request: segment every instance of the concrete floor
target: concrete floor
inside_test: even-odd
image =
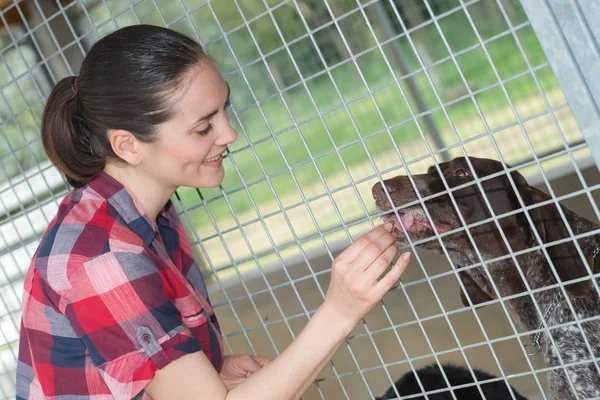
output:
[[[427,251],[418,251],[402,280],[405,284],[414,283],[405,288],[408,298],[401,288],[392,289],[385,297],[383,303],[365,317],[365,326],[359,326],[321,374],[318,386],[313,385],[303,398],[307,400],[318,399],[368,399],[382,394],[390,385],[390,376],[394,381],[410,369],[407,359],[416,368],[435,362],[450,362],[482,369],[494,375],[508,377],[509,383],[523,395],[531,399],[543,398],[541,391],[546,391],[546,378],[544,373],[510,377],[545,367],[540,355],[526,357],[517,338],[502,339],[516,334],[500,305],[489,306],[476,310],[463,307],[460,301],[458,284],[454,276],[435,277],[451,268],[444,257]],[[329,278],[330,259],[324,255],[310,259],[310,266],[317,276],[314,280],[306,264],[299,264],[286,269],[292,279],[299,279],[292,288],[284,270],[279,269],[266,275],[266,280],[260,277],[247,280],[244,286],[240,284],[227,287],[226,292],[229,299],[235,299],[232,310],[221,290],[211,290],[211,301],[215,304],[225,304],[216,309],[223,331],[227,336],[227,345],[232,353],[245,353],[254,351],[258,354],[270,357],[276,356],[274,345],[280,352],[293,340],[289,330],[297,334],[307,322],[303,309],[314,311],[322,302],[321,288],[326,291]],[[578,179],[573,173],[551,181],[553,189],[558,196],[583,188]],[[562,202],[567,207],[594,221],[598,221],[585,195]],[[591,167],[583,171],[587,186],[598,184],[600,180],[596,167]],[[425,273],[433,279],[413,284],[425,278]],[[441,307],[450,315],[444,317]],[[255,293],[249,300],[247,292]]]

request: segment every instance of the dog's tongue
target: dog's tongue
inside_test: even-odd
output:
[[[401,219],[405,229],[408,230],[410,229],[414,222],[414,218],[415,217],[410,214],[407,213],[400,215],[400,219]],[[402,233],[402,229],[398,222],[394,222],[397,224],[396,228]]]

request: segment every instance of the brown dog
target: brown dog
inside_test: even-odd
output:
[[[407,242],[406,233],[419,247],[442,252],[439,240],[434,234],[434,226],[458,272],[466,293],[461,292],[462,304],[469,305],[468,299],[476,305],[502,297],[523,294],[505,303],[512,318],[528,331],[540,329],[542,321],[523,280],[510,254],[520,252],[515,258],[530,288],[534,290],[561,282],[565,283],[566,299],[559,287],[537,292],[533,296],[557,346],[553,345],[546,331],[532,339],[543,351],[546,364],[550,366],[574,363],[578,364],[553,370],[547,375],[550,389],[558,399],[572,399],[576,391],[580,399],[600,396],[600,369],[597,362],[593,362],[589,348],[595,357],[600,357],[600,301],[597,289],[598,276],[592,281],[586,263],[595,275],[600,269],[594,259],[600,248],[600,235],[587,236],[578,240],[586,262],[582,260],[572,240],[546,247],[553,269],[542,250],[533,247],[570,238],[569,233],[551,197],[529,185],[522,175],[515,171],[510,174],[533,223],[529,223],[505,170],[497,160],[469,158],[473,172],[464,157],[440,164],[441,176],[436,167],[430,167],[426,174],[411,176],[424,203],[419,202],[414,188],[407,176],[400,176],[384,181],[386,189],[379,182],[372,189],[378,209],[384,213],[384,219],[393,221],[398,242]],[[562,211],[575,235],[598,230],[599,226],[561,206]],[[570,301],[578,319],[592,319],[581,323],[582,329],[576,324],[553,328],[557,325],[576,321],[569,305]],[[508,248],[492,216],[498,216],[498,224],[507,239]],[[467,225],[473,240],[468,237],[459,215]],[[474,173],[480,180],[483,194],[474,180]],[[450,188],[456,207],[448,194],[444,182]],[[538,242],[534,233],[534,228],[542,242]],[[484,194],[492,210],[492,214],[484,199]],[[468,267],[483,262],[484,266]],[[427,218],[423,205],[432,219]],[[539,206],[533,206],[543,202],[549,203]]]

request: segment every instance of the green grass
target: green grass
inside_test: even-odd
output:
[[[354,64],[348,63],[332,70],[331,77],[323,75],[306,82],[307,90],[301,85],[285,93],[284,98],[292,114],[287,112],[280,95],[260,103],[265,119],[256,106],[249,106],[248,89],[238,73],[228,79],[232,87],[233,104],[238,109],[245,109],[238,116],[240,123],[233,121],[240,133],[240,139],[230,147],[240,175],[226,160],[226,177],[222,185],[226,192],[242,187],[242,179],[249,187],[250,193],[262,214],[264,204],[275,200],[266,183],[252,185],[265,176],[259,165],[259,160],[267,175],[279,174],[271,180],[278,197],[291,195],[293,199],[300,201],[291,173],[296,178],[301,189],[307,190],[320,180],[313,163],[298,165],[316,157],[317,170],[325,177],[341,172],[343,167],[340,160],[348,167],[368,161],[367,155],[358,138],[372,135],[388,126],[405,122],[391,129],[392,138],[399,147],[421,137],[405,101],[380,53],[374,51],[359,58],[357,64],[367,83],[368,89],[363,83]],[[489,43],[487,49],[500,77],[506,79],[527,71],[527,65],[511,35]],[[482,48],[478,47],[457,57],[457,63],[473,91],[495,84],[498,80]],[[459,90],[461,97],[466,91],[460,92],[461,78],[451,59],[429,69],[430,73],[435,76],[435,88],[444,103],[452,100],[448,89]],[[529,74],[505,84],[512,103],[519,103],[539,94],[533,77]],[[508,102],[500,87],[477,94],[476,100],[484,115],[508,108]],[[545,62],[545,57],[531,29],[527,27],[517,32],[529,61],[534,67]],[[470,98],[446,107],[449,117],[455,125],[480,118]],[[276,92],[264,68],[257,68],[248,72],[251,87],[263,82],[269,82],[258,89],[252,88],[259,99]],[[441,106],[425,74],[421,71],[413,76],[429,110]],[[370,155],[374,157],[394,147],[387,131],[368,138],[365,142]],[[253,207],[246,191],[230,196],[229,200],[237,217]],[[550,69],[546,67],[536,73],[543,90],[553,90],[558,86]],[[223,199],[211,203],[209,210],[216,220],[232,216]],[[195,190],[183,188],[178,192],[187,206],[198,204],[199,198]],[[210,223],[205,211],[200,210],[192,215],[195,226],[200,227]],[[420,69],[416,59],[404,41],[403,48],[412,71]],[[441,111],[431,114],[440,130],[448,127],[448,121]],[[207,200],[221,196],[219,189],[202,189],[202,194]],[[453,49],[467,48],[470,43],[452,43]],[[406,94],[406,81],[396,69],[396,73]],[[242,130],[253,144],[257,157],[252,152]],[[368,96],[352,100],[365,94],[372,90],[375,102]],[[409,98],[409,105],[416,111],[414,99]],[[393,66],[393,59],[386,48],[386,55]],[[322,155],[337,149],[340,155],[334,154]],[[322,115],[323,122],[318,117],[317,108]],[[377,108],[381,111],[383,119],[378,115]],[[291,171],[286,166],[286,159]]]
[[[479,42],[464,12],[459,10],[438,20],[441,34],[433,23],[412,32],[411,37],[419,46],[416,52],[405,36],[383,45],[383,54],[376,46],[389,38],[380,31],[380,25],[373,21],[377,42],[357,11],[338,21],[352,54],[361,54],[355,62],[339,63],[344,57],[330,48],[340,34],[331,26],[313,34],[332,76],[322,73],[324,67],[310,37],[289,45],[291,56],[285,48],[271,54],[262,62],[253,38],[263,54],[278,48],[282,43],[269,16],[265,16],[249,25],[249,30],[238,29],[207,48],[207,52],[216,60],[232,88],[232,101],[239,120],[232,121],[240,134],[239,140],[230,147],[239,175],[229,159],[225,163],[227,173],[222,187],[228,192],[249,184],[249,195],[244,189],[228,197],[238,217],[253,208],[250,195],[261,213],[274,211],[271,205],[275,198],[264,178],[266,172],[279,200],[288,202],[301,201],[294,179],[307,197],[321,192],[319,173],[326,179],[343,171],[343,165],[350,167],[368,161],[367,153],[359,139],[364,137],[368,153],[374,158],[390,149],[421,139],[411,112],[420,113],[408,90],[407,80],[394,61],[393,50],[400,48],[428,110],[440,107],[436,91],[444,104],[466,93],[459,70],[463,73],[471,90],[475,91],[497,83],[498,79],[484,50],[478,46],[464,53]],[[486,44],[486,48],[501,80],[527,71],[527,65],[512,35],[505,35]],[[482,2],[468,7],[478,31],[485,41],[509,29],[495,4]],[[172,27],[193,36],[196,31],[204,42],[218,39],[220,31],[210,10],[204,6]],[[215,13],[226,31],[238,27],[245,20],[264,11],[261,1],[244,3],[244,19],[228,1],[214,3]],[[306,32],[293,7],[279,7],[274,17],[288,43]],[[547,61],[531,27],[516,31],[530,65],[537,66]],[[526,75],[505,85],[513,103],[522,103],[538,95],[532,75]],[[482,126],[472,99],[466,99],[445,108],[455,126],[471,121]],[[507,107],[508,101],[499,87],[478,94],[475,98],[485,117]],[[218,189],[202,189],[203,198],[217,200],[210,203],[209,210],[218,221],[229,218],[231,214]],[[129,8],[125,0],[108,1],[110,11],[103,3],[92,8],[91,17],[96,24],[109,19],[110,14]],[[161,25],[162,21],[152,1],[146,0],[135,7],[140,22]],[[159,9],[167,21],[174,21],[184,13],[183,8],[174,6],[166,0],[158,0]],[[549,67],[536,72],[545,91],[558,87]],[[507,1],[513,26],[526,22],[525,15],[515,1]],[[200,202],[197,190],[182,188],[179,193],[187,207],[192,207]],[[8,144],[17,145],[20,135],[15,124],[6,124],[4,131]],[[428,65],[448,57],[450,53],[457,54],[455,63],[449,59],[428,69],[433,86],[419,64],[419,59],[428,60]],[[205,209],[201,208],[191,213],[197,228],[211,224]],[[439,130],[448,129],[449,123],[444,113],[438,110],[430,114]],[[135,16],[128,12],[117,17],[119,26],[137,23]],[[5,93],[11,100],[11,107],[23,108],[17,93]],[[26,131],[37,132],[29,128],[33,121],[17,121]],[[281,88],[291,86],[284,94],[269,98]],[[112,24],[108,24],[101,34],[116,29]],[[238,70],[238,62],[245,66],[243,76]],[[409,98],[404,99],[395,78]],[[252,92],[260,102],[260,109],[256,106]],[[0,146],[0,155],[10,150]],[[0,118],[4,120],[10,116],[0,113]],[[391,126],[391,137],[384,129]],[[269,71],[276,75],[274,83]],[[251,143],[256,154],[247,146]]]

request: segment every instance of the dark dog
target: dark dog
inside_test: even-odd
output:
[[[412,175],[416,187],[432,219],[429,221],[408,177],[400,176],[384,181],[392,203],[379,182],[373,186],[373,194],[380,211],[387,212],[396,207],[406,206],[398,210],[399,219],[391,212],[383,217],[394,222],[398,243],[406,242],[405,231],[413,242],[419,240],[419,247],[442,252],[439,241],[434,235],[434,226],[439,234],[447,233],[441,240],[456,268],[466,292],[461,292],[462,304],[469,305],[469,300],[475,305],[512,295],[523,294],[505,302],[511,317],[528,331],[541,329],[543,319],[549,328],[556,347],[552,343],[546,330],[540,335],[533,335],[533,341],[543,353],[547,366],[584,362],[576,365],[552,370],[548,374],[549,388],[557,399],[573,399],[575,391],[580,399],[600,396],[600,369],[592,357],[600,357],[600,301],[596,286],[599,277],[592,279],[585,264],[572,241],[545,247],[556,273],[556,277],[544,251],[527,249],[571,237],[554,202],[528,210],[533,224],[529,223],[505,171],[499,162],[487,159],[469,158],[488,201],[508,242],[508,249],[494,221],[476,224],[492,217],[465,158],[458,158],[446,163],[439,164],[442,176],[435,167],[430,167],[426,175]],[[550,200],[550,196],[528,185],[523,176],[515,171],[510,174],[525,207]],[[579,238],[578,243],[593,274],[597,274],[600,269],[594,258],[600,246],[600,234]],[[575,235],[597,230],[599,226],[561,206],[562,211]],[[561,282],[565,283],[566,297],[560,287],[537,292],[533,296],[542,314],[538,312],[512,258],[491,262],[489,260],[508,255],[510,251],[523,253],[515,257],[530,288],[538,289]],[[578,325],[554,326],[575,321],[569,302],[575,311],[578,320],[592,318]],[[443,179],[449,188],[462,187],[451,191],[458,207],[455,208],[445,188]],[[470,227],[473,243],[467,235],[458,213]],[[483,262],[485,267],[466,267]],[[479,250],[482,260],[477,256],[474,246]],[[534,228],[542,242],[536,240]],[[589,278],[568,283],[576,278]],[[484,178],[498,173],[495,177]]]
[[[480,384],[482,393],[486,396],[482,398],[478,388],[474,384],[473,378],[470,371],[467,368],[450,365],[444,365],[443,368],[446,376],[451,387],[463,385],[473,385],[458,389],[452,389],[457,400],[512,400],[513,398],[506,384],[503,380]],[[434,364],[420,369],[416,371],[420,381],[426,392],[442,389],[447,389],[448,387],[438,366]],[[399,395],[406,396],[422,393],[414,373],[411,371],[402,376],[394,385]],[[450,390],[428,395],[429,400],[453,400]],[[493,379],[495,377],[481,370],[474,369],[473,372],[478,382]],[[394,399],[398,398],[392,386],[384,395],[375,400],[381,400]],[[521,396],[513,387],[514,399],[519,400],[528,400]],[[410,398],[413,400],[425,400],[424,396]]]

